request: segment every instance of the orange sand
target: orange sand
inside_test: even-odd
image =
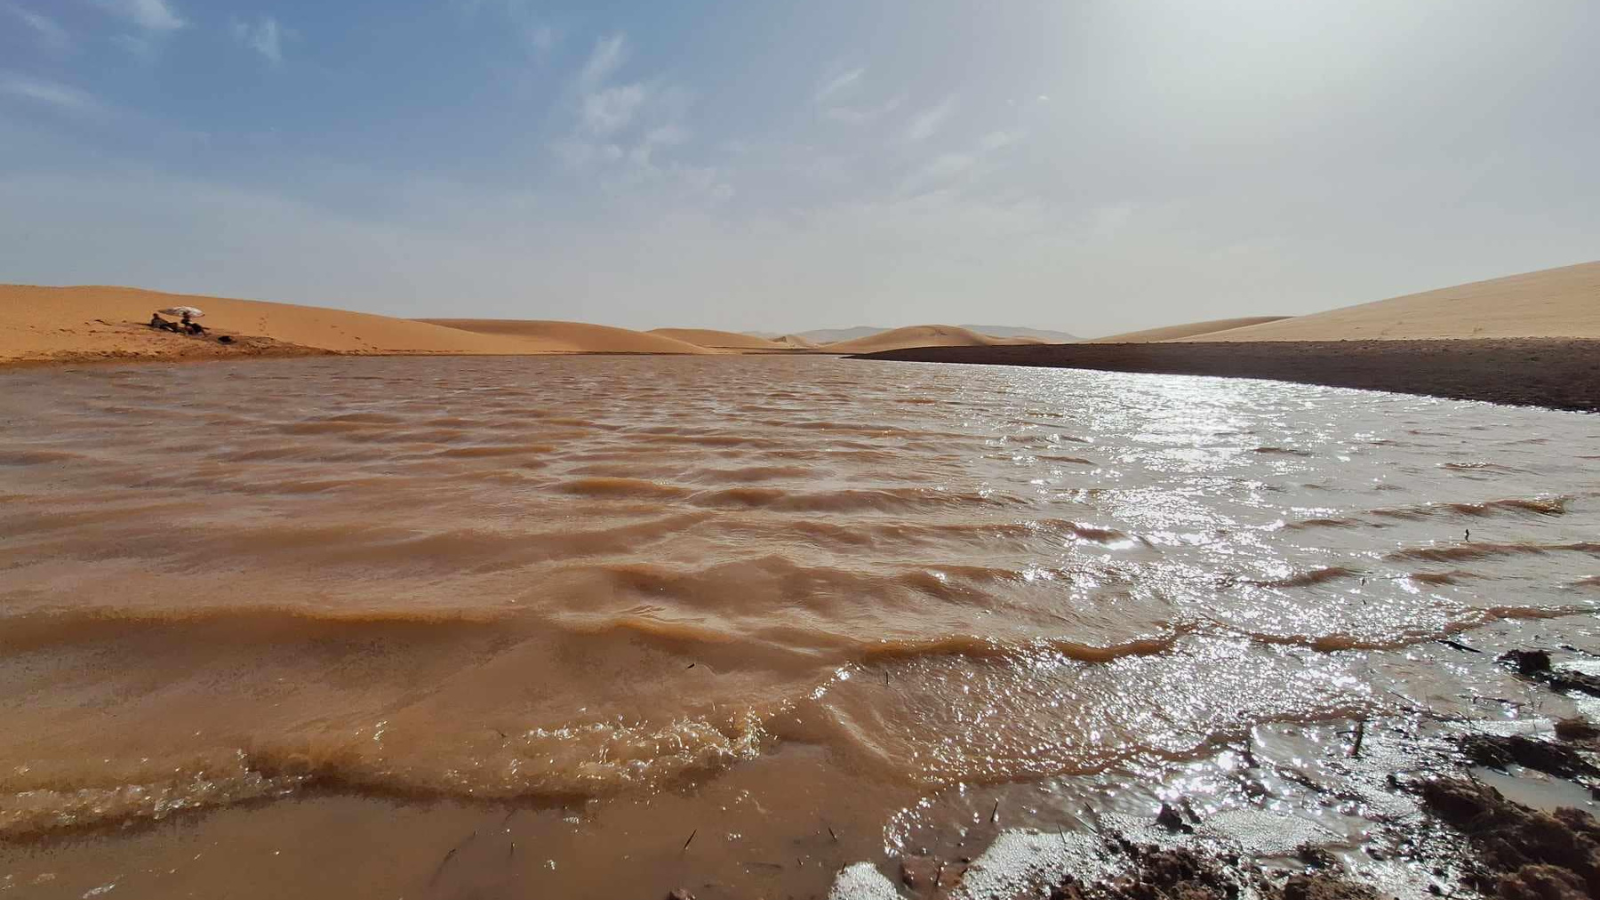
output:
[[[703,349],[669,339],[621,329],[565,323],[528,323],[528,327],[512,333],[479,333],[422,322],[370,314],[280,303],[165,293],[122,287],[49,287],[0,284],[0,310],[8,327],[0,330],[0,363],[38,361],[146,360],[228,358],[239,356],[317,353],[382,354],[518,354],[592,352],[647,352],[706,353]],[[153,310],[178,305],[198,306],[207,313],[201,321],[213,335],[230,334],[239,339],[233,345],[146,328]]]

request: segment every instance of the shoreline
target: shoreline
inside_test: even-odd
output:
[[[1600,412],[1600,339],[1515,338],[1499,339],[1140,343],[920,348],[854,355],[851,359],[1067,368],[1119,372],[1261,379],[1585,412]]]

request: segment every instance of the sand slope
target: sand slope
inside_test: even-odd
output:
[[[156,292],[132,288],[95,286],[63,287],[0,285],[0,308],[9,327],[0,330],[0,360],[192,358],[241,355],[241,351],[290,352],[490,354],[530,352],[526,342],[466,333],[392,317],[289,304]],[[197,306],[207,312],[201,323],[214,332],[254,336],[231,348],[212,341],[155,331],[144,326],[155,309],[177,305]]]
[[[1600,338],[1600,261],[1460,285],[1275,322],[1191,337],[1197,341],[1304,341],[1552,337],[1557,338]]]
[[[492,319],[420,319],[416,321],[476,335],[518,340],[532,349],[523,352],[566,353],[629,353],[702,354],[714,352],[703,347],[659,335],[610,326],[560,321]]]
[[[779,351],[793,349],[786,344],[750,335],[710,329],[668,328],[657,328],[647,333],[661,336],[706,348],[722,349]]]
[[[1274,322],[1287,318],[1280,316],[1263,316],[1210,320],[1123,333],[1090,340],[1089,343],[1142,343],[1181,339],[1228,330]]]
[[[1013,343],[1011,340],[994,338],[961,327],[941,325],[922,325],[898,328],[864,337],[823,345],[820,349],[826,352],[851,353],[867,353],[906,348],[938,346],[988,346]]]
[[[711,351],[666,338],[620,329],[570,323],[522,323],[521,329],[465,330],[424,322],[363,313],[281,303],[165,293],[132,288],[95,286],[55,287],[0,285],[0,310],[8,326],[0,331],[0,362],[121,359],[194,359],[335,352],[357,354],[519,354],[593,352],[706,353]],[[233,345],[145,328],[153,310],[178,305],[196,306],[207,312],[201,322],[216,335],[231,334],[240,339]]]

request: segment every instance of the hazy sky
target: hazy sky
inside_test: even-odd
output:
[[[574,319],[646,328],[670,324],[745,330],[933,322],[1033,325],[1091,335],[1211,317],[1305,312],[1492,276],[1600,258],[1600,3],[1589,0],[1043,2],[1039,0],[807,0],[803,2],[620,0],[0,0],[0,282],[120,284],[327,305],[387,313]]]

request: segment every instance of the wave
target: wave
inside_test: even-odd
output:
[[[1254,586],[1268,588],[1289,588],[1314,586],[1342,579],[1362,577],[1363,573],[1359,570],[1341,566],[1319,568],[1278,579],[1255,581],[1251,582]]]
[[[412,764],[386,756],[372,736],[317,733],[264,740],[198,767],[186,767],[159,779],[108,785],[45,782],[0,795],[0,839],[21,843],[65,832],[90,831],[158,822],[173,815],[307,793],[342,794],[379,798],[449,799],[461,802],[560,802],[606,796],[625,790],[670,788],[758,756],[768,737],[761,717],[746,709],[719,723],[702,717],[679,719],[663,725],[627,721],[579,722],[552,728],[535,728],[488,742],[464,742],[454,747],[430,747],[430,759],[440,754],[452,764]]]
[[[12,466],[19,467],[43,465],[81,460],[87,458],[82,454],[66,451],[43,449],[0,449],[0,466]]]
[[[906,512],[932,508],[1025,506],[1030,502],[1017,496],[993,492],[945,491],[928,488],[868,488],[805,492],[769,487],[738,487],[699,493],[688,500],[692,505],[715,508],[756,508],[790,512]]]
[[[1445,546],[1401,548],[1386,555],[1386,560],[1394,561],[1453,562],[1478,560],[1499,557],[1526,555],[1541,555],[1557,552],[1572,552],[1600,555],[1600,542],[1574,542],[1563,544],[1512,543],[1476,543]]]
[[[1512,607],[1500,606],[1474,609],[1462,619],[1435,630],[1407,630],[1388,636],[1365,636],[1341,632],[1322,635],[1289,634],[1258,632],[1217,623],[1223,630],[1235,633],[1261,644],[1302,646],[1319,652],[1330,653],[1346,651],[1394,651],[1437,641],[1502,620],[1531,619],[1551,619],[1594,613],[1591,606],[1568,606],[1552,607]]]
[[[1326,527],[1341,528],[1364,526],[1383,527],[1382,523],[1369,521],[1368,517],[1383,520],[1418,521],[1439,517],[1480,519],[1502,514],[1530,514],[1540,516],[1558,516],[1567,514],[1572,498],[1567,496],[1527,498],[1506,498],[1477,502],[1444,502],[1395,507],[1385,507],[1342,515],[1312,518],[1286,524],[1285,529],[1300,530]]]

